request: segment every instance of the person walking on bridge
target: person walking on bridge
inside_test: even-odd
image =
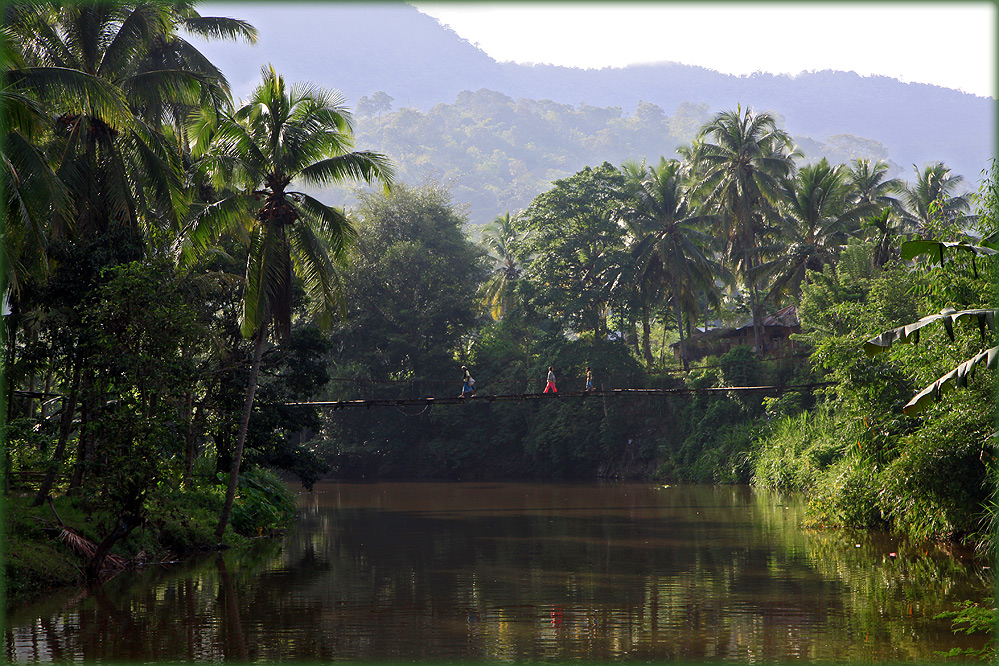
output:
[[[543,393],[548,393],[550,390],[556,394],[558,393],[557,389],[555,385],[555,377],[553,367],[549,366],[548,370],[547,379],[547,383]]]
[[[474,396],[475,392],[474,386],[475,382],[474,378],[472,378],[468,369],[466,366],[462,366],[463,376],[463,385],[460,397],[462,398]]]
[[[584,392],[587,392],[593,390],[592,377],[592,373],[591,368],[587,366],[586,371],[585,383]]]

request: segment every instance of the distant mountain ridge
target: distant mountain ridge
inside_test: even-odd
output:
[[[428,110],[438,103],[451,103],[461,91],[495,90],[510,97],[599,106],[619,106],[628,114],[640,100],[658,105],[668,113],[683,102],[707,103],[712,111],[733,109],[738,105],[771,110],[784,117],[789,132],[822,140],[841,133],[874,139],[884,145],[895,162],[911,173],[911,165],[942,161],[973,184],[995,153],[996,100],[927,84],[903,83],[887,77],[863,77],[851,72],[821,71],[794,76],[763,74],[739,77],[677,63],[586,70],[555,66],[500,63],[414,7],[399,3],[347,4],[210,4],[199,7],[202,15],[224,15],[247,19],[261,31],[257,46],[210,43],[202,49],[229,77],[236,95],[245,95],[258,79],[260,66],[270,62],[291,81],[308,81],[342,90],[352,108],[360,97],[383,91],[394,98],[394,106]]]
[[[853,72],[824,71],[793,76],[764,74],[740,77],[671,62],[665,65],[636,65],[621,69],[577,70],[547,66],[528,67],[505,64],[500,66],[519,75],[519,87],[512,84],[502,90],[513,97],[549,98],[558,101],[583,101],[600,106],[613,104],[632,109],[638,99],[654,103],[668,111],[684,101],[708,104],[713,111],[735,108],[737,104],[771,110],[785,117],[789,131],[822,139],[842,132],[876,139],[886,146],[895,161],[903,165],[941,160],[973,181],[995,151],[995,101],[936,86],[901,82],[887,77],[862,77]],[[569,100],[573,91],[587,90],[586,100]]]

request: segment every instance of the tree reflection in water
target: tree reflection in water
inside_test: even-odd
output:
[[[647,484],[377,483],[373,484],[317,484],[316,493],[304,497],[300,523],[285,543],[218,557],[189,567],[120,577],[104,587],[106,604],[91,596],[66,606],[33,606],[8,615],[7,654],[11,661],[258,661],[379,659],[527,661],[558,659],[617,660],[850,661],[939,659],[935,653],[955,647],[981,648],[986,638],[953,635],[948,621],[931,619],[960,600],[987,597],[990,581],[979,564],[882,535],[803,531],[801,501],[736,487],[659,487]],[[131,623],[132,641],[115,634],[123,621]]]

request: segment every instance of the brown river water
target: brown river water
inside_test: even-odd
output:
[[[942,662],[941,651],[983,647],[988,637],[954,634],[949,620],[933,618],[964,600],[980,601],[991,594],[992,570],[968,557],[881,534],[802,530],[803,501],[739,486],[666,486],[650,484],[456,483],[328,483],[300,496],[301,512],[295,530],[282,542],[118,576],[98,590],[68,590],[6,613],[4,651],[8,662],[324,662],[328,661],[527,662],[547,661]]]

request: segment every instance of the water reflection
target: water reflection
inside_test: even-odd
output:
[[[801,531],[802,504],[742,487],[667,487],[634,484],[598,485],[428,483],[328,484],[303,498],[299,526],[281,547],[265,544],[253,551],[216,556],[182,569],[158,570],[116,579],[97,592],[53,599],[8,615],[6,649],[9,661],[303,661],[368,659],[530,661],[547,660],[928,661],[952,647],[981,647],[985,638],[953,635],[948,621],[931,619],[958,600],[987,597],[990,583],[981,565],[883,536]]]

